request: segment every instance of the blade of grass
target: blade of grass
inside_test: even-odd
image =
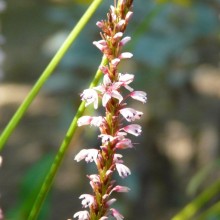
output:
[[[202,213],[198,218],[197,216],[197,220],[201,220],[216,219],[218,218],[219,220],[220,212],[220,202],[218,202],[216,203],[208,209]],[[215,216],[217,217],[214,217]]]
[[[20,106],[17,110],[14,115],[11,119],[6,127],[3,131],[0,137],[0,151],[2,150],[5,144],[12,133],[22,118],[33,101],[39,92],[42,87],[53,72],[57,66],[64,56],[67,51],[76,39],[90,19],[98,7],[102,2],[104,0],[94,0],[81,18],[62,45],[43,72],[40,77],[31,90]]]
[[[52,185],[53,180],[62,161],[66,151],[75,132],[77,128],[77,121],[82,115],[85,109],[85,104],[86,103],[82,102],[79,107],[75,116],[72,122],[58,151],[56,155],[48,173],[44,181],[33,206],[29,216],[27,220],[33,220],[37,219],[40,209]],[[96,86],[98,83],[102,75],[103,75],[102,72],[98,69],[94,78],[93,79],[92,83],[90,84],[90,88]],[[107,60],[104,56],[100,65],[105,65],[107,64]]]
[[[205,190],[197,197],[191,202],[184,207],[181,211],[172,218],[172,220],[188,220],[192,218],[207,202],[215,196],[220,193],[220,180],[217,181]]]

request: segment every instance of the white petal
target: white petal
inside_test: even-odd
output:
[[[131,174],[131,172],[129,168],[123,164],[119,163],[116,163],[116,168],[118,172],[120,177],[124,178]]]
[[[112,97],[113,97],[119,100],[119,102],[120,104],[123,99],[122,95],[117,91],[115,90],[113,91],[112,92]]]
[[[111,98],[111,96],[107,93],[105,93],[102,98],[102,103],[103,107],[106,107],[106,105]]]

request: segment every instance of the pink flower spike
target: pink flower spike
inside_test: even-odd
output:
[[[124,52],[119,55],[119,59],[128,59],[134,56],[133,55],[133,54],[129,52]]]
[[[99,151],[96,149],[83,149],[75,156],[74,160],[76,160],[78,162],[84,159],[86,160],[84,161],[88,162],[86,163],[96,161]]]
[[[124,46],[125,44],[131,40],[131,37],[127,36],[128,37],[124,37],[120,42],[120,46]]]
[[[86,89],[86,91],[85,89],[81,95],[82,101],[83,99],[86,103],[85,106],[87,106],[92,103],[94,103],[94,108],[97,109],[98,107],[98,96],[97,92],[93,89]]]
[[[76,218],[78,217],[78,220],[89,220],[90,218],[89,212],[85,210],[86,211],[80,211],[75,213],[73,217]]]
[[[130,97],[134,99],[143,102],[141,103],[146,103],[147,99],[147,95],[146,92],[142,91],[133,91],[132,93],[131,91]]]
[[[133,148],[133,146],[131,140],[127,138],[123,139],[116,144],[115,147],[117,149],[122,149]]]
[[[93,196],[89,194],[82,194],[79,198],[79,199],[83,199],[82,202],[81,202],[84,208],[90,207],[94,202],[94,196]]]
[[[137,111],[131,108],[124,108],[119,111],[125,119],[129,122],[133,121],[137,119],[141,119],[140,118],[143,114],[143,112]]]
[[[126,132],[131,134],[135,136],[139,136],[141,134],[142,130],[141,126],[137,124],[130,124],[132,125],[128,125],[125,127],[121,129],[124,130]]]
[[[124,218],[116,209],[112,208],[110,209],[112,213],[113,218],[114,216],[116,220],[123,220]]]
[[[91,123],[92,119],[92,117],[90,116],[83,116],[79,118],[77,122],[78,126],[78,127],[86,125],[89,125]]]
[[[129,168],[123,164],[121,163],[116,163],[116,168],[118,172],[120,177],[124,178],[131,174],[131,172]]]

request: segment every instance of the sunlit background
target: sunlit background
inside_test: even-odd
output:
[[[127,195],[120,194],[115,205],[124,215],[126,220],[168,220],[201,191],[219,178],[220,116],[220,71],[219,67],[220,31],[219,15],[220,11],[220,0],[199,0],[195,1],[179,0],[168,1],[158,0],[134,0],[134,15],[126,33],[133,38],[124,50],[134,53],[134,59],[122,63],[120,71],[135,74],[135,80],[132,86],[138,90],[145,90],[148,95],[148,104],[139,106],[135,101],[131,103],[136,109],[145,112],[141,122],[143,129],[143,136],[134,139],[135,149],[127,150],[124,159],[133,174],[124,180],[115,177],[120,183],[132,189]],[[0,205],[4,211],[7,220],[26,220],[29,209],[40,183],[48,168],[72,120],[80,102],[79,94],[88,86],[101,60],[101,54],[91,43],[100,38],[99,31],[95,24],[97,20],[104,19],[110,4],[113,4],[113,0],[105,0],[46,84],[7,143],[2,153],[4,160],[0,173]],[[7,0],[7,5],[1,16],[1,33],[4,37],[4,43],[1,47],[0,59],[4,60],[4,64],[0,66],[0,126],[1,132],[68,34],[82,15],[91,1],[87,0]],[[94,128],[84,127],[79,129],[73,140],[41,214],[38,220],[65,220],[82,208],[78,197],[83,193],[92,192],[85,174],[94,172],[94,168],[82,162],[77,164],[74,160],[75,154],[82,148],[99,146],[100,142],[97,138],[98,131]],[[94,112],[89,108],[90,114],[100,114]]]

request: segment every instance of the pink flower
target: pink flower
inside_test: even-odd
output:
[[[125,20],[127,24],[128,22],[131,18],[133,14],[133,12],[129,11],[128,12],[126,15]]]
[[[100,66],[99,68],[104,74],[108,74],[109,72],[108,68],[105,66]]]
[[[140,119],[140,118],[143,114],[143,112],[137,111],[131,108],[124,108],[119,111],[126,120],[130,122],[136,120],[136,119]]]
[[[92,117],[90,116],[83,116],[79,118],[77,122],[78,126],[81,127],[79,126],[89,125],[91,123]]]
[[[1,207],[0,209],[0,220],[3,220],[4,218],[4,217]]]
[[[120,46],[124,46],[125,44],[131,40],[131,37],[127,36],[128,37],[124,37],[120,42]]]
[[[114,159],[113,159],[115,163],[123,163],[123,160],[120,159],[123,157],[121,154],[114,154]]]
[[[103,117],[101,116],[97,116],[99,117],[92,117],[92,119],[90,125],[97,126],[95,127],[100,127],[103,123]]]
[[[95,161],[95,163],[98,156],[99,151],[96,149],[83,149],[75,156],[74,160],[76,160],[78,162],[84,159],[85,159],[86,162],[89,163],[87,162],[91,162]]]
[[[131,140],[127,138],[120,140],[115,146],[116,149],[122,149],[133,148],[133,146]]]
[[[125,25],[125,21],[126,20],[122,19],[118,22],[117,27],[119,29],[120,29]]]
[[[127,85],[131,83],[131,81],[132,83],[134,79],[134,75],[132,74],[127,74],[129,73],[123,74],[119,73],[119,77],[118,81],[121,83],[123,84],[121,85]]]
[[[99,50],[103,52],[107,47],[107,44],[105,40],[102,40],[98,41],[94,41],[93,43]]]
[[[102,143],[104,144],[108,142],[112,142],[114,140],[118,138],[116,137],[114,137],[110,135],[105,134],[101,134],[98,136],[102,138]]]
[[[96,24],[99,28],[103,28],[104,24],[104,22],[103,21],[98,21]]]
[[[105,220],[109,218],[105,216],[104,216],[99,219],[100,220]]]
[[[122,32],[117,32],[114,36],[113,38],[116,39],[120,38],[124,35],[123,34]]]
[[[99,175],[95,174],[90,174],[92,175],[88,175],[88,177],[91,181],[96,182],[100,183],[98,182],[100,182],[100,178]]]
[[[119,100],[119,104],[123,99],[122,95],[116,90],[121,86],[117,83],[112,83],[110,79],[107,74],[105,75],[104,76],[103,83],[104,84],[96,87],[93,87],[103,94],[102,100],[102,104],[105,108],[108,102],[112,97],[117,99]]]
[[[123,74],[119,73],[119,80],[118,78],[119,83],[131,92],[134,91],[132,90],[134,89],[127,85],[129,84],[133,81],[134,77],[134,75],[132,74],[127,74],[129,73]]]
[[[124,178],[131,174],[131,172],[129,168],[123,164],[121,163],[116,163],[115,166],[116,164],[116,168],[118,172],[120,177]]]
[[[111,63],[115,68],[120,62],[120,59],[118,58],[116,58],[112,60]]]
[[[83,199],[82,202],[81,202],[84,208],[89,207],[94,203],[94,196],[93,196],[89,194],[82,194],[79,198],[79,199]]]
[[[86,102],[85,106],[87,106],[92,103],[94,103],[94,108],[97,109],[98,107],[98,96],[97,92],[93,89],[86,89],[86,91],[85,89],[81,95],[80,95],[82,99],[82,100],[86,101]]]
[[[92,125],[98,127],[100,127],[102,125],[103,121],[103,117],[100,116],[96,117],[87,116],[83,116],[79,118],[77,122],[77,123],[79,127],[81,126],[88,125]]]
[[[143,102],[141,103],[146,103],[147,99],[147,95],[146,92],[142,91],[134,91],[130,93],[130,97],[134,99]]]
[[[136,124],[130,124],[132,125],[128,125],[125,127],[121,129],[124,130],[126,132],[131,134],[135,136],[139,136],[141,134],[142,130],[141,126]]]
[[[133,55],[133,54],[129,52],[124,52],[119,55],[119,59],[128,59],[134,56]]]
[[[110,206],[115,202],[117,201],[115,200],[117,199],[114,198],[110,199],[110,200],[106,202],[106,205],[109,207]]]
[[[78,220],[89,220],[90,218],[89,212],[85,210],[86,211],[80,211],[75,213],[73,217],[76,218],[78,217]]]
[[[123,220],[124,218],[116,209],[112,208],[110,209],[112,213],[113,218],[114,216],[116,220]]]
[[[111,5],[110,7],[111,11],[112,20],[115,21],[117,19],[116,12],[116,8],[115,7]]]
[[[1,154],[0,156],[0,168],[2,164],[2,162],[3,160]]]
[[[115,191],[118,192],[129,192],[130,190],[131,189],[125,186],[122,186],[118,185],[116,186],[111,190],[110,194]]]

